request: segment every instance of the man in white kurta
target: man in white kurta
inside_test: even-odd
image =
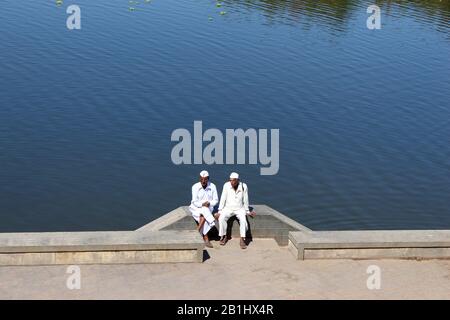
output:
[[[227,230],[227,222],[230,217],[236,216],[239,221],[240,229],[240,245],[242,249],[246,249],[246,234],[248,227],[246,215],[254,216],[255,212],[250,212],[249,206],[248,189],[247,185],[244,183],[239,181],[239,175],[233,172],[230,176],[230,181],[224,184],[220,200],[219,209],[219,235],[221,238],[220,244],[225,245],[228,239],[226,234]]]
[[[213,247],[209,240],[207,233],[215,224],[215,219],[212,213],[214,208],[218,202],[218,193],[215,185],[209,181],[209,173],[203,170],[200,174],[200,181],[192,186],[192,200],[189,208],[193,217],[198,223],[198,229],[202,235],[207,247]]]

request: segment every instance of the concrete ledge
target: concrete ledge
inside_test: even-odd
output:
[[[158,231],[165,228],[174,223],[187,216],[186,215],[186,211],[184,207],[179,207],[170,212],[158,218],[143,226],[136,230],[137,231]]]
[[[255,238],[272,238],[276,240],[279,245],[284,246],[288,245],[288,239],[289,231],[303,231],[308,232],[311,230],[306,227],[273,209],[265,205],[254,205],[253,207],[257,214],[256,218],[247,217],[249,225],[249,231],[246,237]],[[139,231],[177,230],[194,230],[196,225],[187,206],[176,209],[140,228]],[[233,237],[239,237],[239,225],[236,219],[231,218],[229,221],[229,234]]]
[[[179,263],[202,262],[199,258],[197,250],[144,250],[140,251],[97,251],[75,252],[54,252],[32,253],[16,253],[0,254],[0,266],[15,266],[38,265],[61,265],[84,264],[130,264],[153,263]]]
[[[202,262],[204,244],[196,231],[169,231],[151,232],[129,231],[113,231],[111,232],[75,232],[25,233],[6,233],[0,234],[0,265],[25,265],[80,264],[133,263]]]
[[[203,262],[204,243],[196,228],[195,222],[191,216],[188,207],[180,207],[134,231],[22,233],[0,233],[0,265],[43,265],[66,264],[118,264],[192,262]],[[247,216],[249,227],[247,238],[273,238],[281,246],[287,246],[296,259],[383,259],[387,258],[408,259],[450,259],[450,230],[407,230],[385,231],[313,231],[266,205],[254,205],[257,216],[253,218]],[[239,221],[230,218],[228,234],[233,237],[239,237]]]
[[[387,259],[391,258],[402,259],[445,259],[450,258],[450,230],[392,230],[388,231],[333,231],[299,232],[290,232],[288,248],[297,259]]]

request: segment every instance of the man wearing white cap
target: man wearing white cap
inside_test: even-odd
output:
[[[198,229],[202,235],[206,246],[211,248],[213,247],[209,240],[207,233],[215,224],[215,219],[212,214],[214,207],[218,202],[218,193],[215,185],[209,181],[209,173],[203,170],[200,174],[200,181],[192,186],[192,200],[189,208],[193,217],[198,223]]]
[[[219,205],[219,236],[221,237],[220,244],[225,245],[228,239],[226,234],[227,230],[227,222],[230,217],[237,216],[240,226],[240,237],[241,235],[240,244],[241,248],[244,249],[247,247],[245,240],[246,234],[248,228],[246,216],[247,214],[254,216],[254,212],[250,213],[248,194],[248,189],[247,185],[239,180],[239,175],[233,171],[230,176],[230,181],[224,184]]]

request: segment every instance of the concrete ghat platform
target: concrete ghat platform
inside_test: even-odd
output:
[[[204,242],[195,228],[195,223],[187,207],[180,207],[134,231],[90,232],[11,233],[0,234],[0,266],[79,264],[131,264],[187,262],[204,262]],[[254,205],[257,216],[253,218],[247,217],[249,225],[248,238],[256,241],[250,243],[248,250],[251,251],[255,243],[264,239],[274,240],[281,247],[285,247],[298,259],[383,259],[387,258],[408,259],[443,259],[450,258],[450,230],[410,231],[313,231],[266,205]],[[231,238],[239,238],[239,222],[230,218],[228,233]],[[214,240],[214,234],[209,237]]]
[[[302,231],[307,232],[311,231],[310,229],[275,210],[265,205],[254,205],[253,208],[257,215],[255,218],[247,217],[249,228],[247,234],[247,238],[269,238],[273,239],[281,246],[287,246],[289,238],[289,231]],[[138,229],[140,231],[178,230],[191,230],[195,228],[195,223],[187,206],[178,208]],[[232,237],[239,237],[239,225],[237,219],[231,218],[228,223],[228,234]]]
[[[172,231],[150,232],[124,231],[114,231],[110,232],[60,232],[38,233],[0,233],[0,265],[47,265],[70,264],[101,264],[134,263],[202,262],[204,244],[196,231]]]
[[[195,224],[186,207],[180,207],[135,231],[117,232],[13,233],[0,234],[0,299],[356,299],[450,299],[450,260],[442,260],[448,257],[449,231],[312,231],[269,207],[255,205],[256,217],[248,219],[254,240],[245,251],[240,249],[237,234],[238,224],[234,223],[231,231],[233,238],[224,246],[213,240],[214,248],[205,250],[202,239],[195,230]],[[67,288],[69,273],[66,265],[79,265],[81,273],[81,288],[76,290]],[[381,269],[381,289],[368,289],[368,268],[375,265]],[[384,258],[434,258],[430,260],[414,260],[384,259]],[[291,251],[298,259],[301,253],[306,260],[294,260]],[[210,290],[205,291],[204,283],[211,283]],[[177,262],[202,262],[195,265]]]
[[[323,231],[301,232],[289,232],[289,249],[297,259],[381,259],[446,259],[450,258],[450,230],[391,230],[387,231]]]

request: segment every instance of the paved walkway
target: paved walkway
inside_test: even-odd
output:
[[[218,242],[214,242],[215,248],[207,250],[211,257],[202,264],[160,264],[138,265],[81,265],[81,290],[69,290],[66,286],[66,281],[69,276],[66,272],[67,266],[0,267],[0,299],[178,299],[379,299],[419,299],[423,298],[450,299],[450,260],[382,260],[372,261],[334,260],[296,261],[286,248],[281,248],[271,239],[257,239],[245,250],[239,249],[238,240],[233,238],[225,247],[219,247]],[[381,288],[377,290],[369,290],[366,283],[369,276],[366,272],[369,265],[378,265],[381,269]]]

